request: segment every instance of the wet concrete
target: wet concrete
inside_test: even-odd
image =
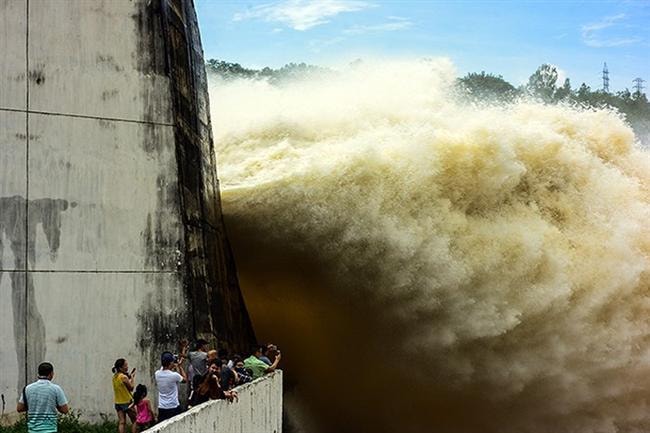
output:
[[[178,339],[204,337],[232,350],[244,350],[255,338],[240,289],[222,218],[198,26],[192,0],[70,1],[54,4],[47,0],[0,2],[0,35],[6,43],[0,64],[0,108],[15,108],[28,111],[15,124],[7,143],[15,142],[4,165],[19,169],[0,171],[0,280],[3,284],[3,337],[7,342],[0,354],[0,386],[5,396],[18,392],[44,358],[53,362],[67,394],[87,416],[111,410],[110,395],[99,393],[115,357],[124,356],[142,372],[141,380],[148,386],[162,350],[174,350]]]
[[[181,255],[184,259],[182,271],[187,299],[191,304],[193,333],[195,337],[203,337],[231,350],[245,352],[255,337],[239,285],[233,256],[225,233],[216,178],[216,165],[209,116],[207,112],[207,85],[197,19],[192,2],[188,0],[162,0],[160,9],[149,5],[149,12],[152,18],[148,20],[138,16],[142,28],[150,27],[160,16],[166,51],[166,71],[172,79],[171,83],[181,214],[184,227],[184,246]],[[158,53],[145,35],[140,46],[146,48],[147,53],[142,55],[143,62],[151,64],[151,52]]]
[[[19,195],[10,197],[0,197],[0,269],[7,269],[2,260],[4,244],[8,243],[14,259],[14,272],[9,272],[12,290],[13,331],[19,370],[17,388],[22,389],[29,373],[36,371],[38,364],[44,360],[46,351],[45,326],[35,298],[32,268],[35,261],[35,246],[36,232],[40,228],[46,237],[51,257],[55,260],[60,244],[62,213],[68,209],[68,201],[59,199],[38,199],[29,201]],[[0,272],[0,282],[4,274]]]

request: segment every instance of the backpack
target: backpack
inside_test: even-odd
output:
[[[28,409],[28,405],[26,393],[26,387],[27,386],[23,387],[22,394],[23,403],[27,412]]]

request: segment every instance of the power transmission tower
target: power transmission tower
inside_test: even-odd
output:
[[[644,89],[643,82],[645,82],[646,81],[639,77],[633,80],[635,91],[636,89],[636,93],[641,94],[643,89]]]
[[[602,73],[603,86],[603,90],[605,93],[609,93],[609,73],[608,68],[606,63],[605,61]]]

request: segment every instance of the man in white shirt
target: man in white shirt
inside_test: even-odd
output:
[[[182,367],[181,362],[171,352],[164,352],[161,357],[162,368],[155,372],[155,379],[157,386],[159,395],[158,402],[158,421],[160,422],[173,417],[181,412],[180,402],[178,396],[179,384],[188,380],[185,372]]]

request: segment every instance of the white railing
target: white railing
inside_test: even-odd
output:
[[[158,424],[147,431],[149,433],[282,433],[282,371],[279,370],[254,381],[236,388],[240,400],[230,403],[224,400],[213,400],[197,406],[175,417]]]

